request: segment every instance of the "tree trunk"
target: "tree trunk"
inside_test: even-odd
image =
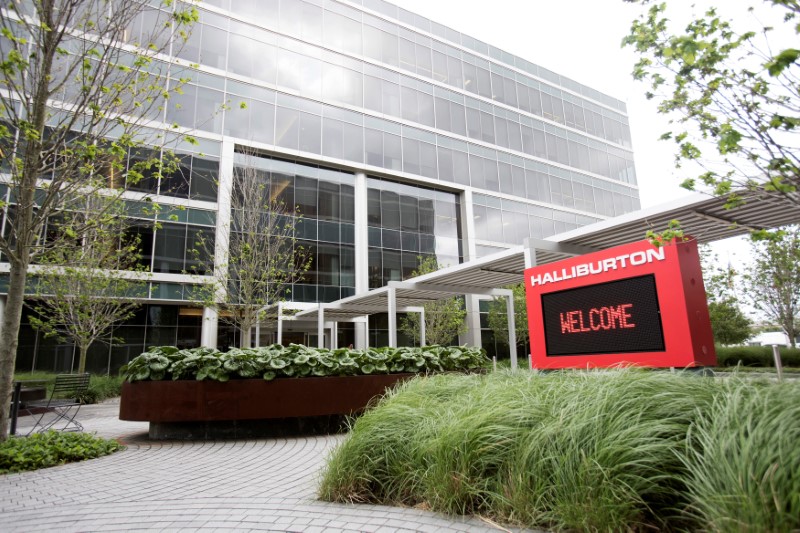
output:
[[[81,374],[85,373],[86,362],[88,350],[90,345],[87,341],[79,344],[78,349],[79,347],[79,362],[78,373]]]
[[[27,275],[27,263],[16,261],[10,263],[10,278],[6,305],[2,323],[2,332],[0,332],[0,443],[7,438],[9,429],[10,403],[18,342],[18,336],[24,299],[24,291]]]
[[[251,335],[252,325],[245,325],[243,324],[240,330],[240,338],[239,347],[242,349],[246,349],[250,348],[251,340]]]

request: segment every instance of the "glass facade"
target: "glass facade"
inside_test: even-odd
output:
[[[374,178],[369,178],[368,183],[368,228],[369,260],[369,288],[382,287],[389,282],[410,278],[423,258],[435,256],[440,266],[457,265],[463,257],[460,233],[459,201],[455,194]]]
[[[526,237],[543,238],[640,208],[628,120],[623,102],[440,24],[380,0],[205,0],[199,8],[200,19],[186,43],[174,45],[174,57],[155,58],[169,72],[171,86],[183,85],[151,119],[163,125],[152,130],[154,137],[176,127],[186,127],[199,144],[179,147],[176,164],[161,177],[148,172],[137,183],[119,183],[111,176],[111,186],[126,188],[133,231],[140,236],[142,261],[154,275],[150,296],[162,309],[170,308],[179,316],[192,297],[188,273],[205,274],[215,248],[228,246],[217,225],[224,218],[217,192],[243,168],[255,168],[302,217],[296,228],[297,241],[312,254],[312,266],[303,280],[291,287],[291,300],[308,303],[332,301],[409,276],[423,257],[434,255],[441,265],[451,265],[522,243]],[[127,34],[132,43],[167,15],[150,9],[132,22]],[[129,154],[130,165],[159,153],[140,151]],[[129,327],[152,327],[148,314]],[[140,340],[145,344],[157,341],[146,334]]]
[[[589,213],[608,214],[619,195],[638,200],[628,124],[622,103],[451,30],[434,32],[438,25],[412,24],[380,16],[398,9],[382,8],[377,15],[346,3],[283,0],[264,2],[209,2],[209,10],[202,11],[202,20],[179,56],[203,66],[198,70],[175,70],[174,79],[191,78],[182,95],[168,106],[165,121],[285,149],[350,161],[544,202],[558,203],[562,189],[589,187],[608,191],[610,196],[574,206]],[[561,178],[565,183],[546,187],[557,196],[552,201],[545,192],[524,185],[519,171],[537,163],[541,163],[539,172],[553,176],[567,168],[576,170]],[[302,24],[291,18],[302,12]]]

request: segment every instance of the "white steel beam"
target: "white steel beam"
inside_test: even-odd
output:
[[[394,348],[397,347],[396,312],[397,311],[396,304],[396,288],[392,286],[391,281],[388,290],[388,299],[387,297],[388,312],[389,346]]]

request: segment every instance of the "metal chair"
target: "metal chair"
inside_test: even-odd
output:
[[[87,391],[89,386],[90,374],[61,374],[57,375],[50,397],[46,400],[27,402],[26,408],[43,408],[43,411],[28,434],[54,429],[58,431],[83,431],[83,426],[75,419],[82,404],[82,397]],[[54,427],[61,422],[65,421],[63,427]],[[43,424],[43,421],[47,415],[55,415],[49,418]]]

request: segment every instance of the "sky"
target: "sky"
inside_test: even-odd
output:
[[[630,48],[621,49],[621,41],[628,33],[632,21],[643,11],[643,7],[617,0],[391,0],[394,4],[474,37],[623,101],[627,106],[642,207],[650,207],[690,194],[678,186],[687,176],[674,168],[674,159],[671,142],[657,140],[659,136],[670,129],[667,118],[657,113],[656,104],[643,97],[647,86],[633,80],[631,74],[637,56]],[[749,244],[741,239],[730,239],[714,246],[721,260],[737,263],[746,260]],[[674,15],[690,18],[696,2],[685,1],[683,12]]]

